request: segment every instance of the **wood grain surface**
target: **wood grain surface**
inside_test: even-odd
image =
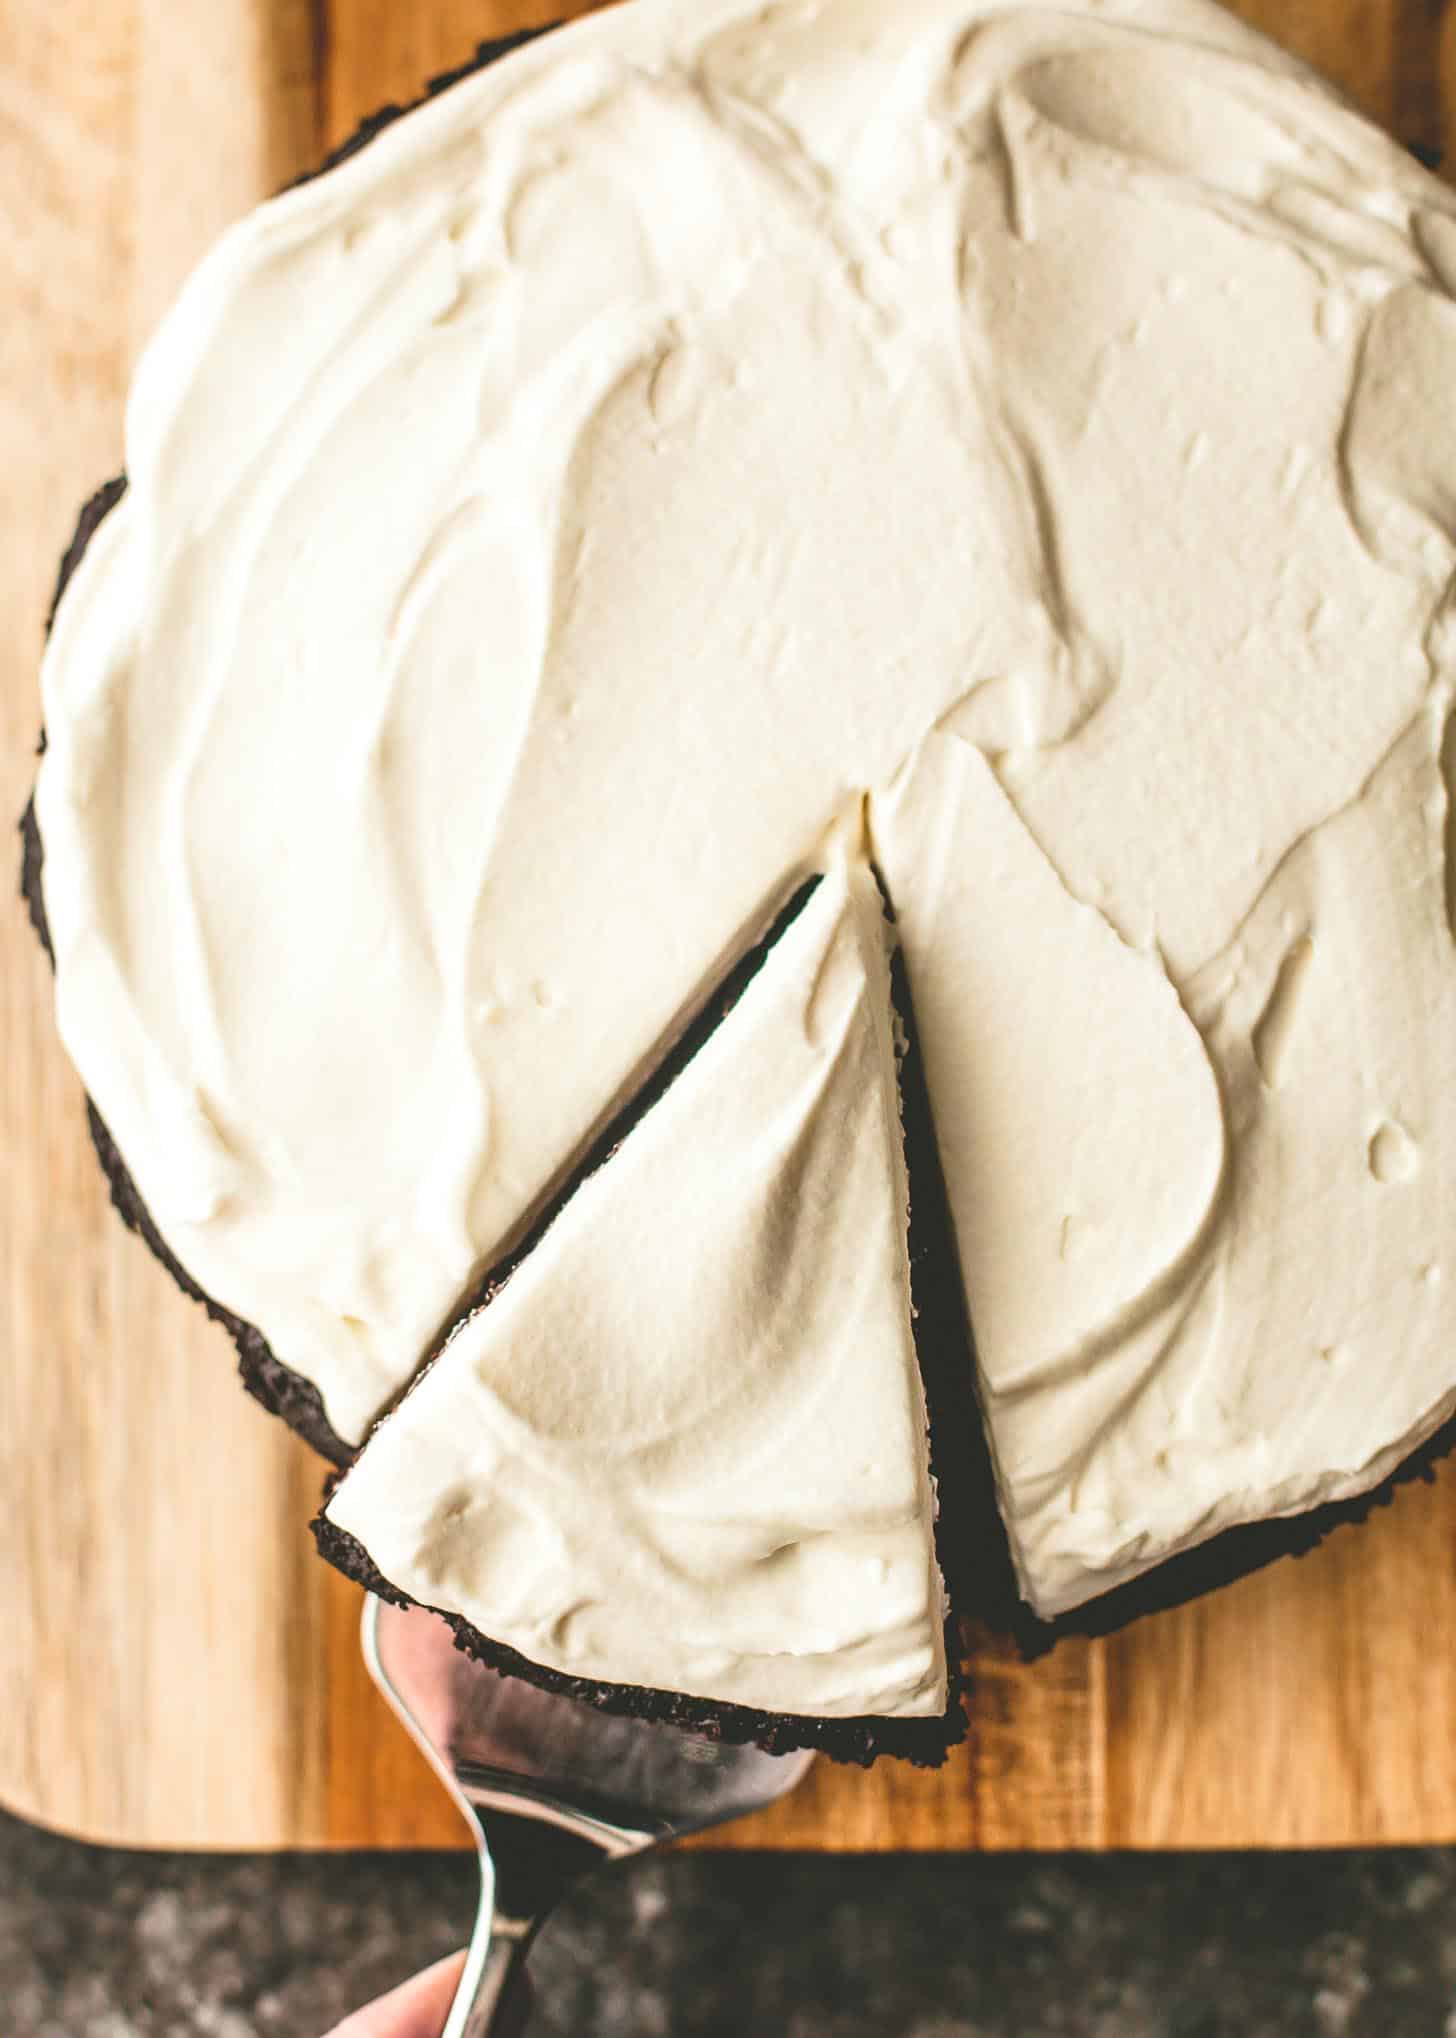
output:
[[[0,1306],[6,1313],[0,1383],[0,1801],[37,1819],[98,1840],[211,1847],[451,1845],[460,1838],[445,1798],[367,1685],[357,1652],[358,1594],[314,1560],[306,1529],[320,1468],[238,1391],[227,1346],[112,1217],[88,1147],[79,1090],[54,1038],[47,969],[17,909],[0,916]],[[984,1636],[968,1637],[975,1696],[972,1739],[938,1776],[884,1762],[868,1775],[817,1765],[794,1798],[715,1843],[824,1848],[1067,1848],[1311,1844],[1456,1840],[1456,1472],[1448,1464],[1433,1486],[1410,1489],[1366,1529],[1103,1643],[1070,1642],[1030,1667]],[[228,219],[311,163],[365,114],[462,60],[478,41],[574,9],[503,0],[0,0],[0,260],[11,289],[0,415],[7,509],[0,578],[7,621],[0,686],[0,796],[16,816],[28,791],[39,714],[35,675],[54,566],[83,495],[120,465],[122,398],[136,351],[189,265]],[[1456,6],[1433,0],[1241,0],[1238,10],[1311,59],[1407,140],[1456,151]]]

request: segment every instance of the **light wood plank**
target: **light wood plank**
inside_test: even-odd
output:
[[[1377,117],[1386,116],[1393,132],[1411,145],[1442,154],[1448,150],[1442,77],[1442,46],[1450,32],[1452,20],[1451,0],[1400,0],[1394,11],[1391,96],[1389,109],[1375,108]]]
[[[1341,87],[1369,115],[1409,145],[1435,151],[1453,148],[1452,80],[1456,73],[1456,27],[1450,0],[1229,0],[1233,11],[1298,54]]]
[[[1281,1563],[1205,1600],[1132,1627],[1109,1642],[1108,1844],[1143,1847],[1323,1845],[1413,1841],[1456,1836],[1456,1752],[1441,1724],[1452,1701],[1450,1651],[1431,1639],[1456,1633],[1456,1470],[1447,1462],[1434,1488],[1412,1485],[1364,1529],[1339,1531],[1307,1558]]]
[[[12,1524],[0,1563],[4,1698],[0,1703],[0,1798],[69,1829],[104,1837],[248,1843],[285,1827],[308,1733],[288,1671],[297,1619],[296,1446],[240,1398],[224,1346],[113,1219],[88,1145],[78,1087],[55,1041],[47,968],[15,907],[0,917],[0,1293],[5,1314],[5,1363],[0,1369],[0,1486]],[[0,690],[0,810],[17,817],[27,792],[39,712],[35,678],[48,593],[80,500],[120,465],[121,398],[139,345],[186,269],[221,226],[314,153],[313,25],[304,0],[108,1],[8,5],[0,125],[0,183],[19,200],[0,210],[0,252],[8,287],[6,372],[0,383],[7,515],[0,578],[6,622]]]
[[[1387,123],[1394,112],[1397,45],[1401,43],[1400,0],[1228,0],[1234,12],[1306,60],[1340,87],[1372,118]]]
[[[1433,0],[1433,5],[1439,6],[1440,20],[1437,38],[1435,96],[1436,104],[1436,140],[1443,153],[1443,173],[1449,176],[1456,172],[1456,4],[1451,0]]]
[[[588,13],[603,0],[430,0],[430,4],[402,6],[395,0],[326,0],[322,98],[327,146],[336,147],[383,104],[412,102],[424,92],[427,81],[466,63],[480,43]]]
[[[1032,1664],[1023,1661],[1012,1643],[987,1633],[972,1633],[968,1668],[972,1689],[970,1750],[972,1758],[969,1843],[985,1850],[1091,1848],[1104,1844],[1106,1724],[1103,1643],[1072,1637]]]

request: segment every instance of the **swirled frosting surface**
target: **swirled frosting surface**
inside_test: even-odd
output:
[[[203,262],[142,362],[127,415],[128,495],[96,537],[61,606],[47,659],[39,813],[63,1036],[164,1234],[187,1268],[319,1387],[335,1428],[355,1440],[731,957],[819,858],[825,829],[863,797],[901,922],[945,1157],[1003,1503],[1027,1596],[1055,1612],[1230,1523],[1369,1485],[1452,1409],[1456,1320],[1442,1221],[1451,1208],[1453,964],[1443,739],[1451,701],[1456,452],[1456,198],[1276,48],[1201,1],[637,0],[524,48],[414,112],[336,170],[250,215]]]

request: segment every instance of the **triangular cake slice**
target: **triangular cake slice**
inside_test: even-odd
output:
[[[936,1555],[925,1407],[914,1345],[888,927],[869,867],[849,858],[829,870],[695,1058],[565,1205],[502,1288],[460,1326],[337,1485],[316,1528],[325,1554],[358,1577],[453,1616],[465,1645],[487,1659],[607,1702],[777,1746],[816,1745],[852,1760],[890,1751],[936,1760],[960,1727],[948,1708],[944,1594]]]

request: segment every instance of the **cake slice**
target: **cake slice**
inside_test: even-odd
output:
[[[487,1660],[613,1705],[784,1748],[810,1744],[851,1760],[889,1751],[935,1760],[954,1736],[924,1403],[914,1345],[888,925],[868,866],[836,860],[727,1015],[674,1083],[575,1192],[498,1292],[466,1319],[335,1487],[316,1530],[326,1556],[379,1589],[448,1613],[465,1647]]]

